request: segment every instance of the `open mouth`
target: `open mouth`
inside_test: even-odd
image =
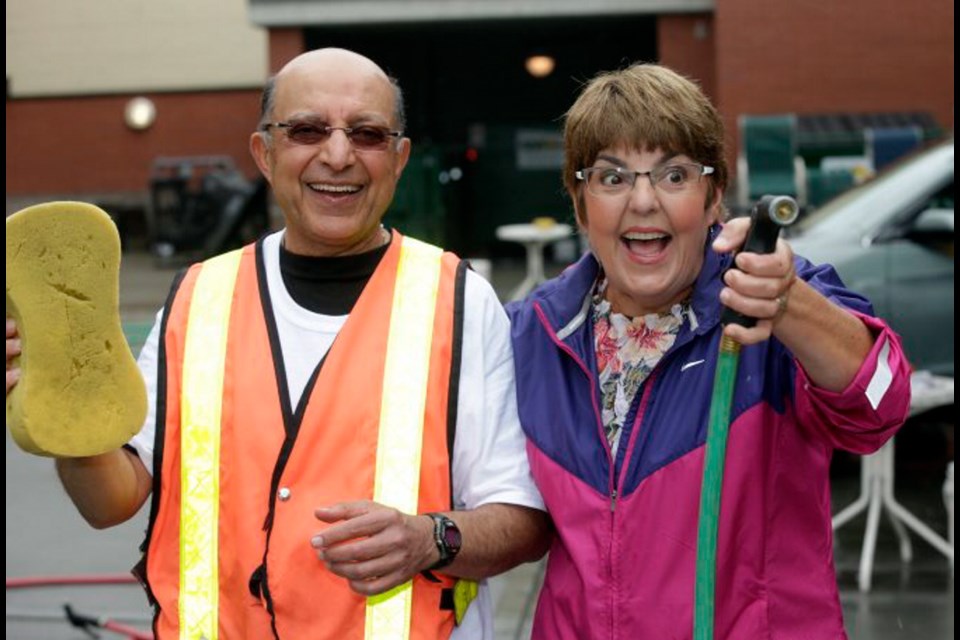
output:
[[[621,241],[631,255],[642,257],[655,257],[661,254],[672,240],[672,236],[664,232],[629,232],[621,236]]]
[[[309,183],[307,186],[313,191],[327,196],[336,198],[341,197],[347,197],[360,192],[362,189],[362,185],[348,184],[314,183]]]

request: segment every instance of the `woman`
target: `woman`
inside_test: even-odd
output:
[[[713,375],[722,333],[743,343],[731,419],[718,543],[717,638],[845,638],[833,565],[828,469],[834,447],[865,454],[877,450],[905,419],[909,402],[909,371],[898,339],[863,298],[845,289],[832,269],[796,258],[783,240],[772,254],[731,253],[745,240],[746,219],[720,225],[727,179],[721,118],[696,85],[662,66],[642,64],[594,78],[566,115],[564,181],[591,252],[511,310],[520,407],[532,470],[557,529],[534,622],[534,638],[687,638],[691,637],[700,488]],[[759,320],[753,328],[718,323],[723,305]]]

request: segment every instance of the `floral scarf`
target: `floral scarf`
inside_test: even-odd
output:
[[[602,401],[602,420],[606,436],[615,457],[622,428],[639,387],[675,341],[689,308],[688,300],[674,305],[669,312],[649,314],[633,318],[611,311],[611,303],[603,296],[608,284],[606,277],[600,276],[593,295],[592,304],[595,342]]]

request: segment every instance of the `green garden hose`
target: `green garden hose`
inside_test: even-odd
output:
[[[705,452],[698,532],[694,611],[693,640],[713,640],[716,603],[717,544],[724,465],[730,423],[731,409],[741,346],[736,340],[723,335],[721,339],[712,393]],[[797,203],[789,196],[762,196],[751,212],[751,226],[742,250],[757,253],[769,253],[774,250],[781,227],[791,224],[796,220],[799,210]],[[733,322],[746,327],[753,326],[756,320],[726,309],[721,321],[724,325]]]

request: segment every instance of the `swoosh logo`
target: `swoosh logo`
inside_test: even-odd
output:
[[[706,359],[702,359],[698,360],[685,363],[681,368],[681,372],[693,367],[704,363]]]

